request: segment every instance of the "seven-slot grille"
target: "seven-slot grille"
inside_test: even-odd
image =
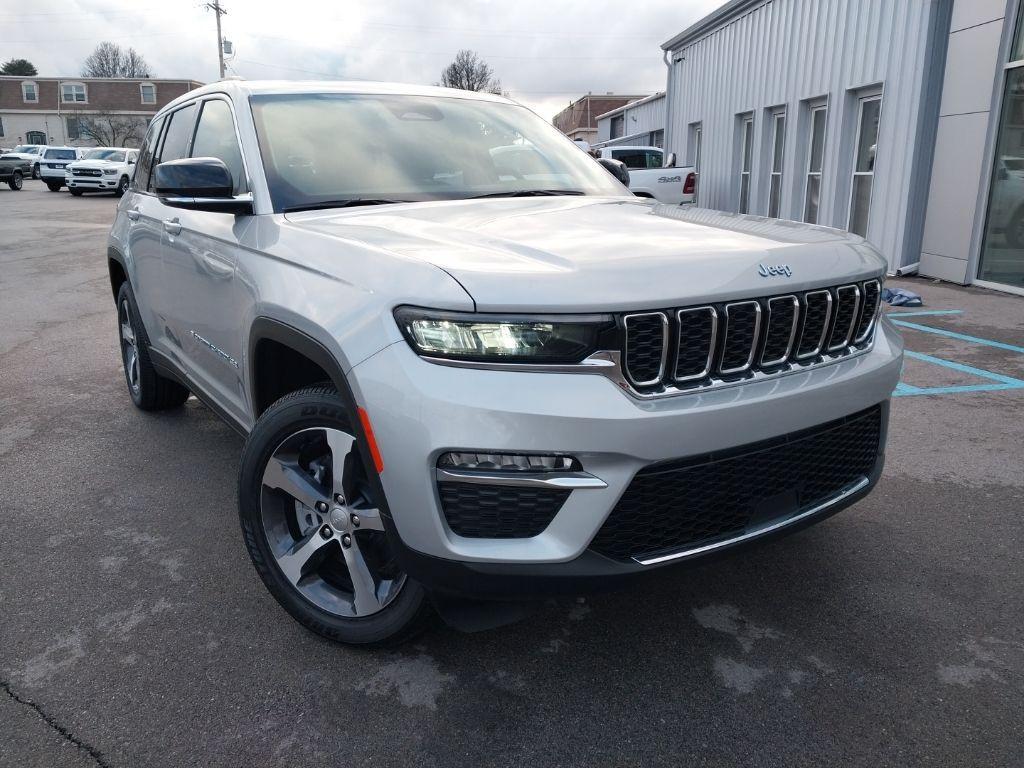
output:
[[[685,308],[673,311],[636,313],[623,316],[624,337],[623,372],[634,387],[651,393],[667,386],[687,388],[740,379],[754,372],[773,373],[834,358],[865,347],[870,340],[880,300],[880,283],[875,280],[762,298]]]
[[[86,169],[72,169],[72,175],[78,177],[98,177],[102,175],[102,170]]]

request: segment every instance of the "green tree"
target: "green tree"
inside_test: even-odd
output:
[[[0,68],[0,74],[4,75],[25,76],[36,76],[38,73],[34,65],[28,60],[21,58],[12,58],[4,63]]]

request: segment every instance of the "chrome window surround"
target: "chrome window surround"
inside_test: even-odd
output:
[[[860,289],[855,285],[843,285],[836,288],[837,301],[836,312],[837,320],[841,305],[843,293],[852,289],[854,293],[854,307],[850,326],[843,338],[840,342],[828,345],[827,352],[833,352],[839,350],[849,345],[851,338],[855,331],[860,314]],[[834,335],[836,329],[832,329],[832,335]]]
[[[827,300],[826,305],[826,315],[821,334],[816,346],[812,351],[801,354],[795,356],[797,360],[802,360],[814,357],[821,353],[826,341],[830,326],[832,315],[832,303],[831,291],[825,289],[804,293],[804,316],[808,315],[807,308],[807,300],[812,296],[824,294]],[[806,329],[801,332],[801,336],[798,345],[798,350],[802,345],[804,336]]]
[[[677,323],[681,329],[684,314],[711,311],[711,337],[709,347],[709,352],[704,369],[700,373],[684,376],[678,376],[678,352],[673,378],[677,382],[683,382],[704,379],[712,371],[713,360],[717,342],[719,321],[717,310],[711,305],[677,310]]]
[[[864,283],[865,289],[870,285],[874,285],[877,292],[877,301],[874,313],[864,332],[853,339],[852,344],[861,344],[871,336],[878,319],[882,307],[881,288],[881,283],[877,280],[871,280]],[[864,299],[866,302],[866,289]]]
[[[750,305],[755,307],[755,318],[752,343],[745,365],[729,368],[719,367],[719,373],[723,375],[732,375],[742,373],[751,368],[760,337],[761,313],[760,303],[754,299],[749,301],[733,302],[725,305],[725,322],[724,345],[729,343],[729,323],[730,309]]]
[[[768,300],[768,322],[766,330],[766,335],[771,332],[773,315],[772,308],[775,302],[790,300],[793,305],[793,316],[788,343],[784,354],[778,358],[773,360],[765,360],[763,352],[760,365],[763,367],[770,367],[782,364],[788,360],[793,350],[797,330],[799,326],[800,314],[800,302],[796,295],[787,295],[789,296],[774,297]]]
[[[626,375],[634,386],[641,387],[654,385],[660,383],[664,377],[667,362],[669,347],[669,325],[667,315],[663,312],[646,312],[642,313],[634,313],[623,316],[624,340],[624,354],[628,359],[629,351],[628,338],[629,320],[644,317],[657,317],[661,319],[662,333],[662,346],[660,364],[657,377],[643,381],[634,381],[627,371]]]

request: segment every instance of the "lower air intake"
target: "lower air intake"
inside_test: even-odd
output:
[[[529,538],[540,534],[550,523],[570,494],[571,490],[555,490],[457,482],[439,482],[438,486],[443,512],[449,527],[457,535],[473,538]]]

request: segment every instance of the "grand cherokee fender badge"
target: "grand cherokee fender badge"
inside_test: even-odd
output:
[[[758,267],[758,273],[763,277],[781,276],[792,277],[792,270],[788,264],[769,265],[759,264]]]

